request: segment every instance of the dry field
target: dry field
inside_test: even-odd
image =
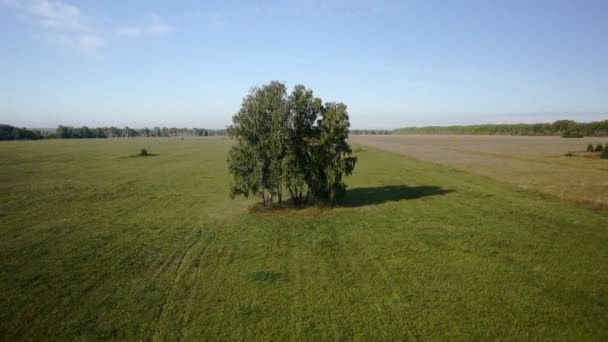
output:
[[[588,153],[584,152],[588,144],[608,144],[608,138],[565,139],[560,137],[479,136],[451,135],[394,135],[390,136],[369,135],[365,136],[351,136],[350,142],[396,152],[422,160],[434,162],[475,173],[513,184],[524,189],[555,195],[561,198],[588,203],[598,207],[608,208],[608,160],[590,158]],[[564,156],[569,151],[576,152],[574,157]]]

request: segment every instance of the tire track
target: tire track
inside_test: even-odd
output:
[[[181,339],[182,327],[184,320],[190,309],[195,287],[199,277],[202,259],[202,256],[209,247],[209,243],[202,248],[195,248],[206,239],[203,239],[204,231],[202,224],[196,231],[192,238],[193,242],[183,252],[176,265],[172,283],[159,312],[156,319],[156,329],[151,340],[164,340],[168,331],[163,323],[174,315],[169,312],[175,311],[170,307],[175,303],[180,302],[179,298],[186,298],[187,305],[182,313],[177,325],[172,325],[171,331],[179,332],[178,339]],[[195,265],[195,273],[187,279],[191,268],[190,265]]]

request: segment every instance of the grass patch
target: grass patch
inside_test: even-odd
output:
[[[281,277],[281,274],[276,272],[268,271],[257,271],[248,274],[248,277],[251,281],[263,283],[274,283],[278,281]]]

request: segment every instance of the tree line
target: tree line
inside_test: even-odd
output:
[[[114,127],[89,128],[85,126],[81,127],[59,126],[55,132],[56,137],[64,139],[77,138],[117,138],[140,137],[173,137],[196,136],[223,136],[227,134],[226,129],[185,128],[179,128],[155,127],[151,129],[147,128],[134,129],[127,127],[122,128]]]
[[[244,99],[240,111],[232,117],[233,124],[228,128],[228,134],[236,142],[229,151],[228,160],[228,168],[233,177],[230,192],[232,198],[238,195],[259,197],[265,206],[271,206],[276,198],[277,203],[282,203],[284,189],[288,192],[295,205],[302,205],[312,200],[333,204],[344,198],[346,186],[342,179],[353,172],[357,160],[347,142],[350,124],[346,106],[342,103],[324,102],[313,95],[313,91],[301,85],[296,86],[288,96],[286,86],[280,82],[274,81],[261,87],[253,88]]]
[[[351,129],[350,132],[351,135],[388,135],[393,133],[393,131],[392,130],[372,129]]]
[[[483,135],[508,135],[531,136],[560,136],[569,137],[592,136],[608,136],[608,120],[585,123],[568,120],[560,120],[552,123],[520,124],[491,124],[460,126],[436,126],[400,128],[393,131],[394,134],[460,134]]]
[[[38,140],[44,138],[41,132],[37,130],[32,130],[25,128],[21,128],[15,127],[10,125],[0,124],[0,141],[11,140]]]
[[[51,139],[78,139],[101,138],[116,138],[139,137],[174,137],[195,136],[199,137],[204,136],[223,136],[227,135],[226,129],[185,128],[174,128],[160,127],[135,129],[127,127],[122,128],[116,127],[104,127],[90,128],[86,126],[76,127],[60,125],[54,130],[32,130],[25,128],[20,128],[8,125],[0,125],[0,140],[28,140]]]

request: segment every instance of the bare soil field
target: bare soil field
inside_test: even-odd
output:
[[[608,160],[593,159],[591,154],[584,151],[588,144],[608,144],[608,138],[596,138],[566,139],[559,137],[482,136],[452,135],[364,135],[360,136],[354,135],[349,139],[353,143],[400,153],[418,159],[438,163],[482,175],[513,184],[523,189],[554,195],[564,199],[579,201],[591,204],[598,207],[608,208]],[[574,156],[564,156],[569,151],[574,152]]]

